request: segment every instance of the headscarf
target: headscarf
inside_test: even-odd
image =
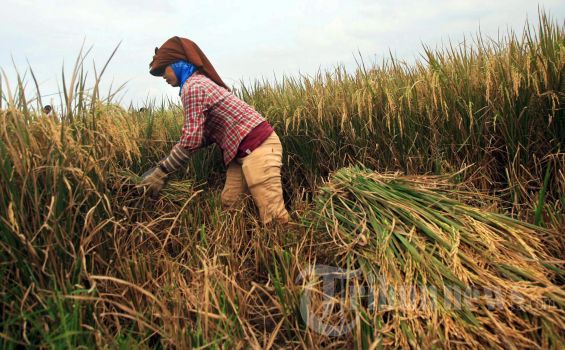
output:
[[[194,65],[186,61],[180,60],[170,65],[174,72],[177,78],[178,83],[180,88],[179,93],[179,97],[183,86],[186,81],[197,69]]]
[[[155,48],[155,54],[150,64],[150,74],[157,76],[161,76],[166,66],[178,61],[183,60],[195,65],[198,70],[219,85],[229,90],[225,83],[221,79],[210,62],[199,47],[195,43],[188,39],[174,36],[162,44],[160,48]]]

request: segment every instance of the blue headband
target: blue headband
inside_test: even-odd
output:
[[[179,91],[179,96],[183,86],[186,81],[197,69],[194,65],[186,61],[181,60],[171,64],[171,68],[172,68],[176,76],[179,83],[180,90]]]

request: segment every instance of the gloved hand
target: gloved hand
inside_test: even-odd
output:
[[[158,166],[154,166],[156,167],[151,168],[142,175],[142,180],[139,186],[144,188],[144,194],[151,196],[153,199],[157,199],[161,190],[162,190],[166,183],[167,179],[167,174]]]

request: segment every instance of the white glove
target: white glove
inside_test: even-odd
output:
[[[159,197],[159,192],[163,189],[166,183],[167,179],[167,174],[158,166],[154,166],[156,167],[151,168],[142,175],[142,180],[140,186],[144,188],[144,194],[148,195],[155,199]]]

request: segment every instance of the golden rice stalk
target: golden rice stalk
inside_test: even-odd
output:
[[[564,263],[548,254],[539,236],[549,230],[475,207],[465,203],[481,198],[464,192],[448,182],[446,177],[430,176],[401,176],[397,174],[379,174],[360,167],[339,169],[320,190],[312,216],[306,220],[316,230],[318,236],[327,240],[323,245],[335,247],[328,255],[338,265],[358,266],[367,278],[364,283],[376,283],[374,288],[392,293],[392,301],[384,305],[395,312],[378,327],[395,329],[403,322],[408,322],[394,332],[398,336],[420,334],[430,325],[445,335],[444,346],[449,346],[449,341],[461,341],[503,348],[509,342],[519,348],[532,346],[550,338],[552,347],[564,342],[562,330],[565,323],[565,291],[553,282],[563,277],[564,272],[559,265]],[[382,314],[382,309],[368,309],[377,317]],[[402,291],[409,291],[409,298],[401,296]],[[411,343],[408,338],[397,340],[401,343]]]
[[[140,185],[142,181],[142,177],[128,169],[116,172],[118,173],[113,177],[114,181],[114,188],[119,190],[126,197],[134,196],[135,197],[143,195],[143,189]],[[196,191],[194,190],[192,182],[189,180],[172,180],[167,182],[164,188],[161,192],[160,197],[167,199],[176,204],[184,204]]]

